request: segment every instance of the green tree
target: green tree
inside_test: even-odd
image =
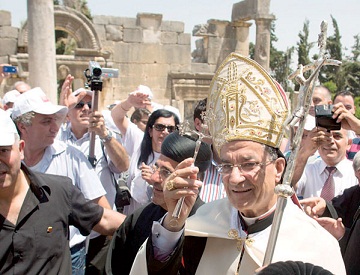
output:
[[[358,34],[354,36],[355,43],[354,44],[352,47],[352,52],[351,52],[353,56],[349,58],[353,61],[359,61],[358,58],[359,60],[360,52],[360,34]]]
[[[309,37],[309,20],[305,20],[303,27],[303,31],[298,34],[300,40],[297,44],[298,60],[298,64],[306,65],[310,63],[310,57],[309,59],[310,51],[313,47],[313,43],[309,43],[308,41]]]
[[[288,75],[292,72],[290,67],[291,63],[291,57],[294,50],[293,47],[287,50],[286,52],[280,51],[275,48],[275,44],[278,40],[275,34],[275,21],[273,21],[271,25],[270,40],[270,74],[278,81],[285,91],[291,92],[288,83]]]
[[[308,42],[309,38],[309,20],[305,20],[303,27],[302,32],[299,32],[298,36],[300,40],[297,44],[298,62],[298,64],[304,65],[304,66],[311,63],[309,55],[310,55],[310,51],[313,47],[313,43]],[[295,90],[299,90],[300,85],[296,82],[295,83]],[[308,77],[310,74],[310,72],[305,72],[303,76]]]
[[[343,71],[342,73],[343,67],[341,66],[324,66],[321,73],[319,76],[319,81],[329,88],[331,87],[335,88],[335,92],[344,88],[345,84],[345,80],[343,76]],[[327,42],[326,49],[331,59],[342,61],[343,57],[342,52],[341,36],[337,22],[333,16],[331,16],[333,28],[335,33],[327,38]]]

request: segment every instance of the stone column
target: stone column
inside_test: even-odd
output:
[[[33,87],[41,87],[53,103],[57,103],[57,81],[56,62],[54,16],[54,9],[53,0],[27,0],[27,7],[28,19],[27,23],[28,31],[28,43],[29,65],[29,84]]]
[[[232,23],[233,26],[236,30],[236,39],[237,41],[235,51],[245,56],[249,56],[249,29],[252,24],[244,21],[238,21]]]
[[[271,23],[275,18],[274,16],[270,16],[267,18],[259,18],[255,19],[256,23],[256,36],[255,55],[254,59],[266,70],[269,71],[270,57],[270,33]]]

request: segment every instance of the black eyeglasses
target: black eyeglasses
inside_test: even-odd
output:
[[[92,103],[90,102],[81,102],[83,101],[79,102],[80,103],[76,104],[75,108],[77,109],[81,109],[85,106],[83,105],[87,105],[89,108],[90,110],[92,106]]]
[[[155,130],[161,132],[165,130],[166,129],[167,129],[169,133],[170,133],[176,130],[176,126],[167,125],[169,126],[162,124],[154,124],[153,127]]]

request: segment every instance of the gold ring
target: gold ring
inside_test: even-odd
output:
[[[175,170],[173,173],[171,173],[169,177],[167,178],[171,180],[172,180],[178,176]]]
[[[166,184],[166,188],[168,191],[172,191],[172,190],[176,189],[174,185],[174,180],[169,180]]]

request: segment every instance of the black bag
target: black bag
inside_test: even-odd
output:
[[[131,195],[128,187],[126,184],[128,174],[129,173],[125,172],[121,174],[120,178],[119,178],[116,182],[114,177],[116,191],[115,204],[117,208],[118,209],[130,204]]]
[[[130,204],[130,202],[131,196],[130,191],[126,183],[127,182],[128,174],[129,176],[128,171],[122,172],[118,180],[116,180],[114,173],[110,171],[113,182],[116,192],[115,201],[115,205],[117,209],[118,212],[123,212],[123,207]],[[107,162],[107,159],[104,148],[104,144],[102,142],[101,144],[102,151],[105,159]]]

